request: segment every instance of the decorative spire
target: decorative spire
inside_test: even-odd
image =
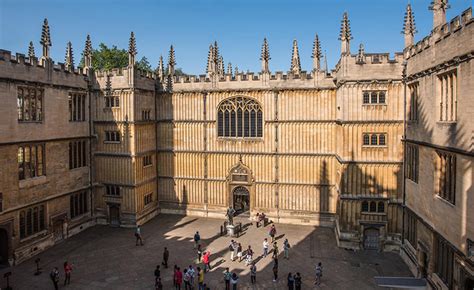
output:
[[[160,81],[163,81],[164,77],[164,69],[163,58],[160,54],[159,62],[157,70],[158,77]]]
[[[45,17],[44,22],[42,27],[42,31],[40,43],[43,47],[43,53],[42,57],[45,58],[50,58],[50,53],[49,55],[51,44],[52,46],[50,35],[50,30],[48,22],[48,21]]]
[[[232,76],[232,65],[229,61],[227,68],[227,74]]]
[[[446,10],[450,8],[450,5],[448,4],[448,0],[435,0],[431,1],[431,6],[430,4],[429,9],[433,11],[433,29],[437,27],[446,23]]]
[[[361,64],[365,63],[365,52],[364,45],[361,43],[359,47],[358,55],[357,56],[356,63]]]
[[[261,51],[261,55],[260,59],[261,61],[261,65],[262,73],[268,73],[269,71],[269,61],[271,58],[270,59],[269,47],[268,42],[266,38],[264,38],[262,47]]]
[[[72,46],[71,42],[68,42],[67,44],[65,60],[65,66],[66,70],[70,71],[70,72],[74,70],[74,63]]]
[[[206,72],[208,75],[209,76],[215,73],[214,55],[214,46],[211,44],[209,47],[208,58],[206,70]]]
[[[320,61],[322,56],[321,45],[321,44],[317,33],[315,36],[315,39],[313,43],[313,47],[312,56],[311,56],[313,59],[313,70],[315,71],[319,71],[320,69]]]
[[[339,39],[342,42],[341,47],[341,54],[350,54],[350,42],[353,38],[351,32],[350,23],[347,12],[344,12],[343,17],[343,19],[341,23],[341,29]]]
[[[174,71],[176,63],[175,58],[175,54],[174,49],[172,44],[170,47],[170,48],[168,60],[168,75],[170,76],[174,75],[175,71],[175,69]]]
[[[218,69],[218,73],[221,77],[222,76],[225,74],[225,68],[224,61],[222,56],[220,56],[219,61]]]
[[[406,9],[402,34],[406,35],[405,36],[405,47],[413,46],[414,42],[414,36],[417,31],[415,26],[415,22],[414,17],[411,6],[412,5],[408,4]]]
[[[237,75],[239,72],[238,66],[235,67],[235,71],[234,75]]]
[[[291,63],[290,72],[297,75],[301,73],[301,67],[299,53],[298,48],[297,41],[296,38],[293,42],[292,58]]]
[[[135,56],[137,53],[136,46],[136,42],[134,34],[134,32],[131,32],[129,42],[129,47],[128,51],[129,59],[129,66],[134,66],[135,64]]]
[[[329,73],[327,59],[327,55],[325,50],[324,61],[325,59],[325,71],[328,76]]]
[[[89,68],[92,67],[92,52],[93,54],[91,39],[90,40],[90,35],[87,35],[85,44],[84,53],[84,64],[85,68]]]
[[[213,60],[213,61],[216,66],[216,70],[218,67],[219,59],[220,57],[218,45],[217,41],[214,42]]]
[[[35,59],[35,52],[34,48],[33,43],[34,42],[30,41],[28,51],[28,56],[30,60],[31,61],[34,57]]]
[[[108,73],[106,77],[105,90],[105,95],[107,96],[111,96],[112,94],[112,87],[111,83],[110,76]]]

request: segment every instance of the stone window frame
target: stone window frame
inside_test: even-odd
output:
[[[152,155],[146,155],[142,157],[143,167],[153,166],[153,162]]]
[[[456,181],[457,177],[456,174],[457,158],[455,153],[440,150],[436,150],[436,160],[435,164],[436,168],[436,182],[435,186],[436,192],[436,196],[447,202],[452,205],[455,205],[456,199]]]
[[[86,94],[82,93],[77,93],[72,92],[68,93],[68,102],[69,118],[69,122],[85,122],[86,120]]]
[[[256,100],[252,98],[244,96],[237,96],[223,99],[217,107],[216,114],[217,125],[216,128],[217,137],[220,139],[247,140],[263,139],[264,118],[262,105]]]
[[[121,143],[121,134],[119,130],[114,130],[116,131],[105,131],[104,133],[105,137],[104,139],[104,143]]]
[[[84,190],[70,195],[70,218],[73,219],[77,217],[83,216],[85,214],[89,212],[88,199],[88,190]]]
[[[116,95],[108,95],[104,96],[104,106],[106,109],[119,108],[120,108],[120,97]]]
[[[152,193],[145,194],[144,197],[144,206],[147,206],[153,202],[153,193],[151,192]]]
[[[387,147],[387,140],[388,138],[387,133],[377,132],[364,132],[362,135],[362,147]]]
[[[405,168],[406,173],[405,177],[415,183],[418,183],[419,177],[419,164],[420,160],[419,155],[419,146],[414,144],[406,144]]]
[[[43,204],[41,204],[19,211],[19,223],[20,241],[40,233],[46,230],[46,224],[45,220],[46,216],[46,206]]]
[[[19,123],[42,123],[44,120],[44,88],[37,87],[33,86],[18,86],[17,89],[17,119]]]
[[[445,123],[457,123],[457,114],[458,80],[458,72],[456,68],[450,70],[437,74],[436,81],[437,82],[436,91],[437,100],[439,103],[438,122]]]
[[[381,200],[363,200],[361,203],[361,213],[368,214],[385,214],[385,210],[386,206],[385,207],[385,202]]]
[[[23,144],[18,146],[17,155],[18,170],[18,174],[19,180],[25,180],[42,176],[46,175],[46,159],[45,155],[46,147],[45,143],[37,143],[33,144]]]
[[[87,166],[87,140],[80,140],[78,141],[73,141],[69,142],[69,170]]]
[[[419,102],[420,94],[419,81],[408,84],[408,86],[410,99],[408,105],[408,116],[407,120],[412,123],[416,123],[418,122],[419,114]]]
[[[368,89],[370,90],[363,90],[362,93],[362,104],[363,106],[374,105],[387,105],[387,90],[372,90]]]
[[[108,196],[117,196],[115,197],[121,196],[121,187],[117,185],[110,184],[106,184],[105,187],[105,195]]]

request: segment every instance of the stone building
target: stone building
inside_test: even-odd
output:
[[[413,36],[416,31],[411,10],[407,11],[406,22],[404,27],[405,43],[407,106],[407,122],[405,144],[405,201],[402,256],[417,277],[427,278],[430,287],[436,289],[474,289],[474,207],[473,170],[474,166],[473,141],[474,124],[472,120],[474,109],[472,94],[474,87],[473,79],[474,71],[474,25],[471,8],[454,18],[450,22],[446,22],[447,1],[439,1],[432,2],[433,18],[433,31],[426,37],[414,45]]]
[[[132,226],[143,223],[161,212],[223,218],[227,207],[232,206],[243,216],[264,212],[275,222],[328,226],[334,227],[339,246],[347,248],[389,250],[407,247],[408,220],[415,220],[419,201],[412,198],[407,184],[407,206],[404,211],[403,176],[404,97],[406,90],[414,88],[418,72],[431,67],[431,50],[420,44],[413,45],[414,25],[411,9],[409,5],[405,25],[405,51],[390,57],[388,53],[366,53],[362,43],[356,53],[351,53],[352,34],[347,12],[343,16],[339,38],[341,45],[340,59],[333,71],[322,63],[323,55],[318,35],[314,39],[312,71],[302,71],[297,41],[293,42],[289,72],[270,72],[270,43],[264,38],[260,55],[261,71],[256,73],[233,71],[230,62],[226,70],[217,42],[209,46],[206,74],[196,76],[175,76],[174,69],[176,64],[174,50],[171,46],[166,71],[162,59],[155,74],[143,72],[135,67],[135,35],[130,35],[128,67],[96,72],[92,67],[92,44],[88,35],[84,52],[84,68],[74,68],[71,44],[67,45],[65,64],[54,64],[49,55],[49,26],[45,20],[41,41],[44,55],[37,61],[32,43],[27,57],[0,49],[0,98],[4,104],[0,109],[0,211],[0,262],[20,262],[59,240],[97,223],[119,226]],[[469,10],[462,16],[457,34],[472,38],[472,17]],[[462,125],[464,137],[459,140],[459,149],[472,159],[472,149],[467,149],[468,122]],[[437,50],[447,60],[462,54],[443,49]],[[409,135],[418,130],[410,125],[407,131],[407,144],[422,135]],[[449,34],[451,25],[436,32],[440,35]],[[410,256],[416,265],[416,244]],[[459,168],[467,180],[470,169]],[[463,232],[472,238],[472,221],[468,232]],[[408,84],[403,81],[405,67]],[[463,109],[472,112],[467,102]],[[433,102],[424,104],[434,110]],[[461,116],[458,109],[458,127]],[[457,211],[453,216],[462,217]]]

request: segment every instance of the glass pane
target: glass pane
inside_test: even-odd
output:
[[[380,93],[379,91],[379,103],[383,104],[387,101],[384,100],[386,99],[385,96],[385,92],[381,91]]]
[[[220,111],[218,113],[218,135],[219,137],[223,136],[223,113],[224,112]]]
[[[378,135],[375,134],[371,135],[371,145],[377,145],[377,136]]]
[[[250,113],[250,136],[253,137],[257,137],[256,130],[256,113],[253,109]]]
[[[377,92],[372,92],[371,95],[371,103],[377,103]]]
[[[37,102],[37,119],[38,121],[42,121],[43,101],[43,90],[39,90],[41,91],[38,91]]]
[[[384,134],[380,134],[379,137],[379,145],[385,145],[386,143],[385,136]]]
[[[230,116],[230,136],[235,137],[236,135],[236,113],[235,111],[231,111]]]
[[[24,102],[23,93],[23,89],[19,88],[18,91],[17,104],[18,120],[22,121],[24,117],[23,113],[24,109]]]
[[[369,102],[369,94],[368,92],[364,92],[363,95],[363,102],[364,104],[368,104]]]
[[[237,111],[237,137],[242,137],[243,135],[243,113],[241,109],[239,108]]]
[[[243,126],[244,130],[244,137],[248,137],[250,136],[249,119],[250,116],[249,111],[246,110],[244,113],[244,122]]]
[[[257,114],[257,137],[262,137],[263,135],[263,122],[262,111],[258,111]]]
[[[376,202],[370,202],[370,212],[376,212],[377,208],[376,210]]]
[[[369,139],[370,139],[368,134],[364,134],[363,137],[363,144],[366,145],[370,145]]]
[[[230,122],[229,111],[225,111],[224,114],[224,136],[226,136],[226,137],[230,136]]]

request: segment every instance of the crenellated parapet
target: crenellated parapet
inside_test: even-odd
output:
[[[472,27],[472,24],[474,21],[472,17],[472,7],[470,7],[461,14],[451,19],[452,20],[444,24],[436,27],[432,30],[431,34],[422,39],[412,46],[405,48],[404,53],[405,58],[407,59],[411,58],[420,53],[426,50],[430,47],[440,42],[448,41],[449,38],[464,37],[461,35],[471,33],[473,32],[463,32],[469,28],[467,27]],[[467,49],[472,49],[472,46],[467,45],[463,46]]]

